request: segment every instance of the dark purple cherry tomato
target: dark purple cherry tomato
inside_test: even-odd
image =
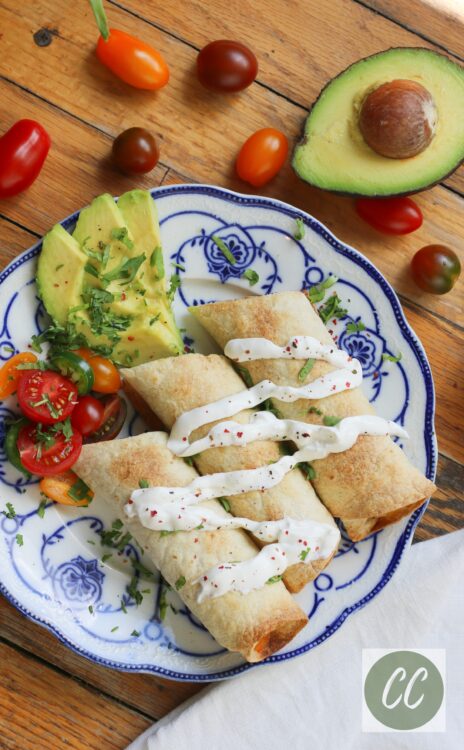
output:
[[[451,290],[459,277],[461,270],[461,265],[458,257],[452,249],[443,245],[433,244],[421,248],[414,256],[411,262],[411,274],[416,284],[424,291],[434,294],[445,294]]]
[[[397,235],[402,235],[410,233],[416,230],[421,226],[423,219],[422,213],[419,207],[411,198],[400,197],[398,198],[372,199],[364,198],[358,199],[355,204],[358,215],[371,226],[375,229],[386,234]]]
[[[113,161],[120,171],[126,174],[144,174],[150,172],[157,164],[159,157],[159,151],[155,140],[151,133],[145,129],[140,127],[133,127],[122,132],[113,142],[112,151]]]
[[[116,394],[112,394],[103,397],[100,401],[103,408],[103,417],[100,425],[95,431],[85,436],[85,443],[91,443],[112,440],[119,434],[124,424],[127,414],[127,407],[126,403],[121,397]]]
[[[258,63],[256,57],[250,49],[239,42],[227,40],[218,40],[210,43],[201,49],[197,58],[197,73],[199,81],[204,87],[220,93],[229,93],[241,91],[249,86],[255,80],[258,70]]]

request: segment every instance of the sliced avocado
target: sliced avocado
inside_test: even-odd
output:
[[[80,296],[85,273],[84,269],[87,261],[87,257],[76,240],[58,223],[44,237],[41,251],[38,261],[36,280],[39,294],[49,314],[55,322],[62,326],[66,324],[69,308],[80,305],[82,301]]]
[[[293,167],[300,177],[316,187],[346,194],[369,196],[386,196],[406,194],[426,189],[456,169],[464,158],[464,140],[462,136],[462,122],[464,118],[464,68],[442,55],[427,49],[417,48],[395,48],[368,57],[355,63],[329,82],[313,105],[305,124],[303,140],[296,147],[293,158]],[[390,158],[374,151],[365,141],[359,126],[360,111],[367,96],[383,84],[394,81],[411,81],[422,85],[431,95],[437,115],[437,121],[431,141],[421,152],[407,158]],[[430,111],[424,111],[424,118],[430,117]]]
[[[41,289],[46,287],[43,297],[47,311],[62,325],[70,324],[73,331],[84,336],[91,348],[104,348],[116,362],[126,365],[135,365],[149,360],[177,354],[183,351],[183,343],[172,314],[163,279],[159,278],[147,252],[155,238],[161,253],[159,229],[156,210],[151,207],[152,199],[149,193],[135,191],[135,200],[127,198],[123,201],[128,221],[109,194],[99,196],[81,212],[72,237],[59,225],[52,230],[58,237],[54,242],[54,252],[50,261],[50,239],[45,238],[43,251],[40,257],[38,279]],[[65,279],[72,276],[71,294],[57,295],[58,273]],[[135,234],[130,230],[133,225]]]

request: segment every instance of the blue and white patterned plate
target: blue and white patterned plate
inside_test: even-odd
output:
[[[185,270],[177,269],[182,281],[174,306],[179,326],[185,328],[185,344],[206,353],[216,349],[189,314],[186,306],[221,299],[299,289],[318,282],[331,271],[339,277],[336,289],[349,313],[348,319],[328,323],[341,346],[361,361],[364,373],[364,390],[381,415],[404,425],[411,437],[403,446],[410,459],[432,479],[437,456],[433,424],[434,397],[431,373],[424,351],[405,319],[397,297],[385,279],[365,257],[339,241],[315,219],[283,203],[265,198],[244,196],[213,187],[180,185],[153,190],[159,212],[166,265],[178,262]],[[36,481],[27,482],[0,454],[1,509],[10,501],[18,514],[14,518],[0,517],[0,591],[25,615],[46,627],[68,646],[97,663],[127,671],[151,672],[175,679],[201,682],[225,678],[251,668],[239,656],[222,650],[174,594],[158,584],[158,573],[138,584],[145,594],[139,607],[126,590],[139,550],[129,543],[123,552],[101,561],[110,551],[101,545],[100,531],[114,520],[110,510],[96,502],[81,511],[50,503],[43,514],[38,512],[39,494]],[[368,603],[392,577],[424,509],[418,509],[409,518],[355,545],[344,537],[340,551],[327,570],[296,598],[311,618],[307,627],[281,652],[267,661],[285,661],[314,647],[332,635],[352,612]],[[1,273],[0,356],[3,361],[27,346],[32,334],[41,330],[47,322],[34,282],[39,243],[15,260]],[[216,234],[232,248],[238,263],[231,266],[211,239]],[[14,398],[1,404],[2,424],[18,410]],[[145,430],[140,418],[132,412],[126,433],[135,434]],[[249,266],[259,273],[259,282],[251,288],[242,275]],[[307,229],[303,240],[294,240],[296,216],[302,218]],[[347,322],[362,320],[366,329],[356,334],[347,330]],[[402,352],[399,363],[384,361],[381,355]],[[62,221],[65,228],[71,230],[77,218],[77,213]]]

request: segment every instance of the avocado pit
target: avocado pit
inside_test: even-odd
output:
[[[398,79],[383,84],[373,89],[365,97],[360,108],[359,125],[364,141],[378,154],[393,159],[403,159],[412,157],[423,152],[430,144],[435,134],[437,121],[437,110],[433,97],[425,87],[415,81]]]

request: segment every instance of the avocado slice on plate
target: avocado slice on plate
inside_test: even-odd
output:
[[[371,56],[354,63],[327,84],[312,107],[305,124],[303,138],[294,151],[293,167],[300,177],[314,186],[335,192],[361,196],[392,196],[412,193],[428,188],[455,170],[464,158],[464,139],[462,135],[462,124],[464,117],[464,68],[443,55],[423,48],[394,48]]]
[[[99,350],[103,349],[117,363],[130,366],[154,359],[178,354],[183,351],[183,343],[172,313],[166,290],[162,260],[155,264],[150,262],[154,243],[162,259],[162,252],[157,212],[150,194],[138,190],[124,195],[122,212],[109,194],[99,196],[81,212],[72,236],[59,224],[45,237],[38,263],[37,280],[40,294],[47,310],[55,322],[68,329],[70,333],[84,338],[89,347]]]

